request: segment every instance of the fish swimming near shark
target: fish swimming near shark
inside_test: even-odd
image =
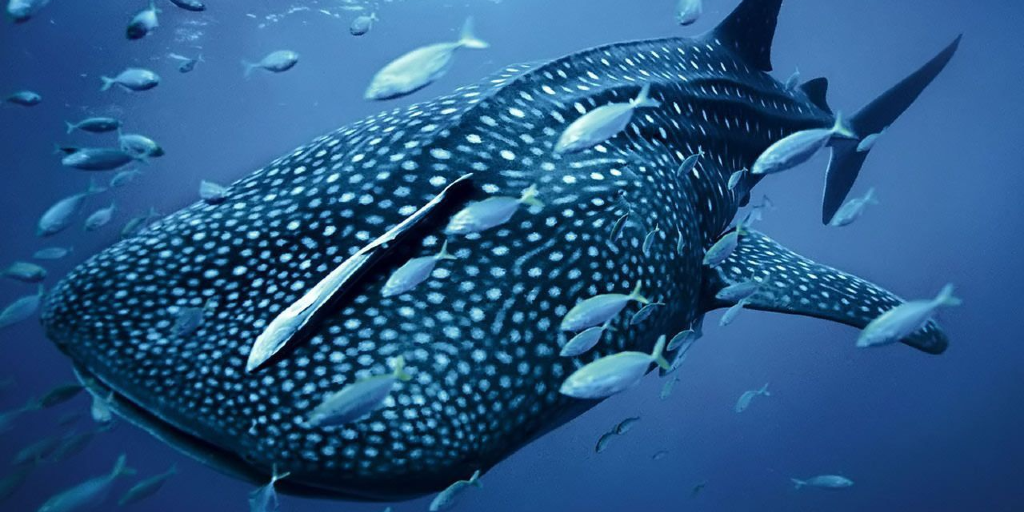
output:
[[[782,0],[745,0],[716,29],[700,37],[658,39],[602,46],[538,65],[515,65],[442,98],[378,114],[318,138],[236,182],[222,204],[196,203],[121,241],[74,269],[46,298],[41,317],[49,338],[71,359],[80,377],[104,397],[112,391],[114,412],[196,458],[238,477],[265,484],[276,469],[291,475],[278,483],[280,492],[347,499],[396,500],[431,494],[487,470],[521,447],[600,403],[558,393],[566,377],[597,359],[625,352],[653,353],[656,340],[699,324],[706,312],[734,305],[714,296],[725,287],[770,276],[772,286],[746,298],[746,308],[823,318],[861,328],[902,300],[874,284],[802,257],[755,230],[746,228],[733,251],[713,267],[702,266],[705,251],[720,238],[763,176],[747,176],[741,195],[726,189],[731,173],[750,166],[770,145],[798,131],[832,128],[836,118],[825,99],[826,80],[817,79],[791,90],[771,76],[771,45]],[[560,357],[560,349],[576,332],[559,329],[568,311],[594,297],[628,293],[635,282],[650,302],[665,304],[639,326],[628,325],[640,305],[631,300],[611,321],[600,344],[578,357]],[[402,357],[409,380],[397,380],[378,408],[358,420],[341,424],[310,424],[302,420],[328,397],[353,383],[390,372],[389,361]],[[598,146],[567,154],[554,151],[560,133],[589,110],[636,98],[643,84],[658,103]],[[853,133],[867,136],[891,124],[942,70],[958,48],[955,41],[929,63],[845,121]],[[500,227],[448,238],[444,232],[455,213],[489,197],[517,197],[531,185],[543,192],[545,207],[521,208]],[[826,181],[822,218],[827,222],[843,202],[869,152],[857,152],[857,140],[836,139]],[[400,266],[447,239],[456,258],[415,287],[387,297],[381,289]],[[613,240],[611,227],[629,211],[630,218],[684,238],[685,243],[658,243],[642,254],[643,229],[624,230]],[[188,337],[175,334],[173,312],[214,298],[218,308]],[[901,342],[932,355],[944,352],[949,339],[931,320]],[[686,157],[703,152],[703,157],[685,174],[675,174]]]

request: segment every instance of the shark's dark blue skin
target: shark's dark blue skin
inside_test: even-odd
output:
[[[900,299],[868,283],[805,260],[756,233],[741,237],[740,249],[718,269],[701,268],[703,253],[728,227],[757,180],[751,177],[733,192],[726,189],[730,174],[749,165],[772,143],[798,130],[833,126],[821,79],[793,92],[770,76],[770,45],[781,0],[747,0],[717,30],[699,39],[677,38],[609,45],[536,67],[516,66],[440,99],[372,117],[318,139],[232,185],[223,204],[194,204],[98,255],[71,273],[49,296],[42,318],[49,335],[93,384],[116,392],[116,407],[174,444],[184,445],[242,476],[266,480],[273,466],[290,475],[281,490],[358,499],[397,499],[435,491],[494,465],[527,442],[595,405],[558,394],[562,380],[584,363],[623,350],[650,351],[658,335],[678,332],[724,304],[713,300],[716,289],[759,276],[773,276],[767,292],[756,295],[749,307],[821,317],[861,327]],[[449,238],[449,250],[460,259],[439,265],[432,278],[405,294],[385,298],[380,290],[391,273],[409,258],[436,253],[444,241],[445,218],[421,226],[355,284],[313,333],[252,374],[245,371],[251,344],[273,318],[347,258],[424,205],[452,181],[472,172],[473,198],[517,195],[536,184],[544,207],[523,207],[507,224],[481,234]],[[614,329],[592,351],[577,359],[559,358],[559,349],[573,334],[558,331],[561,318],[577,302],[602,293],[628,293],[639,280],[646,298],[666,304],[639,326],[627,325],[636,305],[613,321]],[[403,354],[411,381],[398,383],[386,405],[361,421],[338,427],[307,427],[302,420],[325,397],[357,379],[390,372],[388,360]],[[604,104],[630,100],[645,82],[662,107],[640,110],[624,133],[589,150],[567,156],[551,151],[563,129],[584,113]],[[855,129],[891,123],[946,63],[953,46],[937,60],[850,122]],[[202,307],[211,297],[217,304],[199,329],[182,339],[174,334],[175,315],[182,307]],[[861,162],[835,161],[831,178],[847,189],[827,192],[826,202],[844,197]],[[945,349],[945,336],[933,324],[904,342],[933,354]],[[691,174],[675,176],[682,159],[703,149],[705,155]],[[610,240],[612,225],[629,209],[631,224],[619,240]],[[648,256],[640,250],[646,234],[656,225],[661,228]],[[681,253],[676,233],[686,238]]]

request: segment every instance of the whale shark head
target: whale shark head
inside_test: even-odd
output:
[[[763,297],[748,300],[748,307],[821,317],[860,327],[901,300],[867,282],[803,259],[755,233],[742,236],[735,254],[713,270],[702,265],[705,252],[728,227],[757,180],[733,191],[726,185],[732,173],[749,166],[771,143],[800,130],[832,127],[836,118],[824,103],[821,81],[790,91],[766,73],[780,0],[747,0],[715,31],[698,39],[674,38],[603,46],[537,66],[513,66],[449,96],[374,116],[314,140],[231,185],[218,204],[195,203],[96,255],[69,274],[47,297],[42,319],[47,332],[89,385],[115,393],[115,410],[170,443],[239,476],[262,480],[276,469],[292,475],[280,483],[284,491],[359,499],[393,499],[431,492],[490,467],[526,443],[594,405],[558,393],[564,378],[586,363],[624,350],[650,351],[659,335],[687,329],[711,309],[730,305],[714,299],[716,290],[746,278],[774,276]],[[387,253],[361,268],[304,334],[264,365],[247,366],[254,344],[278,318],[378,240],[417,217],[407,236],[381,245]],[[563,317],[579,301],[602,294],[629,292],[639,285],[650,302],[665,304],[633,326],[630,309],[611,321],[609,334],[591,352],[571,358],[558,355],[571,335],[558,329]],[[382,406],[360,420],[340,425],[311,425],[304,420],[327,396],[360,379],[391,373],[390,361],[402,356],[409,379],[398,381]],[[632,101],[644,84],[660,106],[637,111],[621,133],[584,151],[563,155],[553,150],[565,126],[598,106]],[[520,205],[505,222],[487,231],[465,234],[445,233],[452,213],[489,197],[516,197],[533,186],[540,202]],[[395,295],[381,293],[387,281],[407,260],[438,254],[444,242],[454,259],[441,258],[423,283]],[[931,324],[904,342],[928,352],[942,352],[947,339]],[[415,215],[468,173],[470,186],[427,219]],[[880,106],[853,120],[867,126],[893,114]],[[696,153],[704,155],[688,172],[676,174],[681,163]]]

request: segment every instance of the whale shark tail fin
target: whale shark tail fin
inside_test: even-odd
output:
[[[880,315],[903,303],[901,299],[887,290],[860,278],[810,260],[782,246],[762,233],[750,230],[740,238],[739,245],[726,261],[715,267],[705,267],[702,296],[702,309],[709,311],[732,306],[736,303],[717,298],[718,291],[729,286],[752,281],[759,283],[756,293],[743,299],[746,309],[777,312],[826,319],[862,329]],[[948,347],[948,338],[935,321],[931,321],[900,342],[930,354],[940,354]],[[850,338],[851,346],[856,336]]]
[[[724,45],[731,48],[750,65],[762,71],[772,71],[771,50],[782,0],[743,0],[737,8],[718,26],[706,38],[719,41]]]
[[[882,132],[900,116],[918,97],[946,66],[956,51],[963,36],[959,36],[939,54],[915,72],[887,91],[861,110],[849,120],[849,126],[861,139]],[[840,140],[833,142],[831,162],[827,173],[822,206],[822,222],[828,224],[842,205],[857,177],[870,151],[858,151],[859,140]]]

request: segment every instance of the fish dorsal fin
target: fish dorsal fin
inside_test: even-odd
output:
[[[746,308],[820,318],[862,328],[879,315],[905,302],[892,293],[860,278],[814,262],[789,250],[761,233],[751,230],[741,237],[739,245],[726,261],[713,268],[705,268],[702,306],[707,310],[729,307],[734,304],[715,298],[716,292],[728,286],[752,280],[761,282],[757,292],[744,299]],[[935,321],[930,321],[922,328],[900,342],[931,354],[940,354],[948,347],[948,339]],[[852,347],[855,336],[849,340]]]
[[[808,98],[814,105],[827,112],[831,113],[832,111],[827,101],[827,94],[829,83],[827,78],[822,77],[810,80],[798,87]]]
[[[771,50],[782,0],[743,0],[737,8],[715,29],[710,33],[709,37],[718,39],[725,45],[730,47],[749,64],[763,71],[772,71]]]

